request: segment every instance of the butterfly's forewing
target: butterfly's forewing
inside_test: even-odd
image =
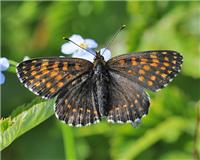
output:
[[[71,83],[61,92],[57,98],[55,110],[57,118],[72,126],[81,127],[79,126],[84,126],[99,122],[101,118],[95,102],[94,89],[93,83],[90,74],[86,74],[81,77],[75,80]]]
[[[91,62],[82,59],[70,58],[40,58],[38,59],[34,59],[21,62],[17,67],[17,73],[18,77],[23,84],[29,89],[33,92],[38,95],[43,96],[43,98],[50,98],[56,96],[59,91],[63,89],[64,86],[75,79],[84,74],[87,74],[88,70],[94,66]]]
[[[135,121],[139,120],[145,115],[148,113],[148,109],[150,104],[149,101],[149,96],[144,92],[142,87],[138,86],[138,84],[114,72],[110,71],[109,72],[110,76],[109,91],[110,95],[109,96],[109,104],[108,121],[113,122],[121,123],[126,122],[133,123],[133,125]]]
[[[119,74],[122,76],[127,77],[127,78],[144,87],[153,91],[156,91],[164,87],[176,76],[178,72],[180,72],[181,67],[183,58],[180,54],[175,51],[163,50],[160,50],[156,51],[150,51],[134,53],[120,56],[110,59],[107,63],[108,68],[114,72]]]

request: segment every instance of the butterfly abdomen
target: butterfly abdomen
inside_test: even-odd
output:
[[[95,89],[97,105],[98,108],[101,116],[107,116],[108,112],[107,108],[108,104],[108,99],[109,95],[108,88],[108,84],[109,80],[108,73],[103,63],[99,62],[99,64],[98,62],[94,68],[94,76],[93,76],[95,84]]]

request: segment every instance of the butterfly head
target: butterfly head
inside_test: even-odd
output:
[[[98,60],[102,61],[105,61],[103,56],[101,55],[100,51],[96,51],[96,55],[94,59],[94,61],[100,61]]]

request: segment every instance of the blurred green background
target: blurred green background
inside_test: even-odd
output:
[[[122,24],[126,24],[127,28],[121,32],[110,48],[113,56],[136,51],[142,51],[156,49],[164,49],[175,50],[183,54],[184,60],[182,71],[175,80],[164,89],[157,93],[148,92],[151,96],[151,105],[149,115],[142,119],[142,123],[138,128],[134,128],[128,124],[121,125],[104,122],[89,127],[77,128],[72,129],[74,136],[74,147],[77,159],[83,160],[88,159],[94,159],[98,160],[107,159],[117,159],[124,160],[133,159],[142,160],[146,159],[153,160],[157,159],[161,160],[172,159],[193,159],[193,146],[197,109],[199,107],[200,91],[200,2],[171,2],[167,1],[161,2],[148,2],[130,1],[108,2],[104,1],[62,2],[7,2],[5,1],[1,3],[1,42],[2,56],[18,62],[22,61],[25,56],[33,57],[54,56],[62,56],[60,48],[63,43],[62,36],[70,36],[75,33],[81,35],[85,38],[90,38],[95,39],[98,43],[100,48],[105,46],[106,42],[111,38],[113,34]],[[46,160],[60,160],[65,159],[66,155],[60,122],[53,116],[35,128],[34,128],[17,139],[12,144],[2,151],[2,159],[7,160]],[[7,117],[16,107],[33,100],[36,96],[22,86],[14,73],[5,72],[6,83],[1,86],[2,92],[1,97],[2,109],[2,117]],[[200,142],[197,148],[200,149]]]

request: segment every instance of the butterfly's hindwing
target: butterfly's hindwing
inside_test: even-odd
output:
[[[56,103],[55,112],[58,118],[71,126],[77,126],[75,127],[85,126],[99,122],[101,120],[100,116],[95,99],[93,85],[93,83],[89,74],[86,74],[70,83],[59,95],[57,98]]]
[[[112,58],[112,59],[107,62],[107,65],[109,69],[123,76],[128,78],[142,86],[153,91],[156,91],[164,87],[176,76],[179,71],[180,73],[183,58],[180,54],[174,51],[162,50],[164,51],[151,51],[136,53],[124,55]]]
[[[17,67],[17,73],[18,77],[23,84],[29,89],[36,94],[44,97],[45,98],[49,98],[53,97],[68,83],[79,76],[80,76],[85,73],[91,68],[92,68],[93,64],[88,61],[82,59],[70,58],[38,58],[40,59],[36,59],[24,61],[20,63]]]
[[[145,115],[148,113],[149,106],[150,104],[149,100],[149,96],[144,92],[142,87],[139,86],[134,82],[114,72],[110,71],[110,75],[109,92],[110,93],[109,98],[109,111],[108,116],[107,118],[109,122],[113,122],[122,123],[126,122],[135,124],[133,123],[138,120],[139,120]]]

